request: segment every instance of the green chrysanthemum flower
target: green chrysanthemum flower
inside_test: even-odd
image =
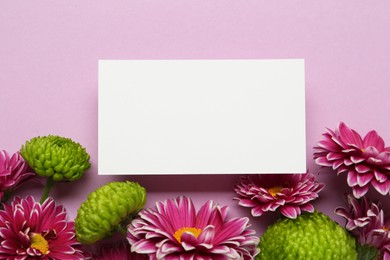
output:
[[[291,259],[296,260],[302,259],[309,260],[325,259],[344,260],[357,260],[356,242],[354,238],[347,233],[347,231],[340,226],[326,215],[316,211],[313,213],[305,213],[295,219],[284,218],[279,220],[274,224],[270,226],[261,238],[259,246],[261,251],[256,260],[287,260]]]
[[[80,144],[73,141],[71,139],[58,136],[49,135],[47,136],[33,138],[25,143],[21,148],[20,153],[30,166],[38,175],[46,177],[52,177],[54,181],[73,181],[79,179],[86,170],[90,168],[90,164],[89,161],[90,157],[85,148],[83,148]]]
[[[146,190],[141,186],[138,183],[126,181],[127,182],[111,182],[99,188],[88,195],[88,199],[84,202],[78,210],[77,216],[75,220],[75,227],[77,240],[81,243],[87,244],[91,244],[103,238],[112,234],[117,230],[123,229],[123,225],[127,225],[134,215],[135,215],[145,206],[146,200]]]

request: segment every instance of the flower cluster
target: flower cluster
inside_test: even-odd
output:
[[[46,185],[40,202],[38,202],[31,196],[24,198],[15,197],[11,203],[7,203],[8,199],[16,188],[36,173],[44,171],[46,174],[59,170],[59,165],[68,171],[62,171],[65,175],[76,170],[81,174],[81,167],[75,168],[75,157],[70,155],[76,155],[80,147],[70,147],[73,141],[66,139],[67,144],[66,157],[64,152],[60,150],[61,143],[57,142],[56,147],[47,145],[41,145],[41,147],[27,146],[21,148],[22,152],[16,152],[11,156],[5,151],[0,151],[0,198],[3,203],[0,210],[0,259],[63,259],[76,260],[88,259],[88,254],[84,253],[79,242],[77,241],[75,233],[74,222],[67,219],[67,214],[65,210],[61,205],[57,205],[53,199],[47,197],[53,182],[48,180],[49,185]],[[39,142],[46,137],[33,139]],[[54,156],[54,148],[58,152]],[[58,136],[57,141],[62,139]],[[40,170],[36,169],[39,164]],[[34,172],[30,171],[31,167]],[[89,154],[85,156],[89,158]]]
[[[360,245],[364,246],[373,247],[379,251],[378,256],[384,259],[390,259],[390,234],[389,230],[390,226],[390,218],[385,219],[383,210],[376,204],[369,201],[365,196],[359,201],[351,195],[348,195],[348,208],[344,208],[340,207],[335,210],[336,214],[345,218],[347,222],[346,225],[346,229],[350,231],[357,239]]]
[[[336,214],[346,218],[346,229],[350,231],[357,239],[359,247],[359,259],[390,259],[390,219],[385,220],[384,215],[384,211],[376,204],[370,201],[366,196],[368,191],[371,186],[382,195],[390,195],[390,147],[386,147],[383,139],[373,130],[367,133],[363,138],[354,130],[350,128],[344,123],[340,122],[335,132],[329,129],[323,134],[324,138],[315,147],[314,158],[316,163],[323,167],[330,167],[338,173],[347,173],[347,183],[352,189],[352,195],[348,195],[347,199],[348,203],[348,208],[344,208],[340,207],[335,210]]]
[[[42,178],[47,178],[40,203],[30,196],[24,199],[16,196],[11,204],[5,203],[0,211],[0,259],[154,259],[253,259],[259,252],[258,245],[259,239],[250,227],[249,218],[228,218],[228,207],[222,207],[211,201],[206,202],[197,213],[191,199],[185,196],[156,203],[156,209],[143,209],[146,202],[146,189],[137,183],[128,181],[122,182],[111,182],[90,193],[87,200],[79,207],[75,222],[68,221],[65,209],[48,196],[55,181],[74,181],[80,178],[90,166],[89,156],[81,145],[68,138],[50,135],[42,137],[36,137],[26,142],[18,152],[11,156],[5,151],[0,151],[0,198],[9,197],[14,189],[29,177],[36,174]],[[128,239],[115,246],[107,245],[96,248],[101,240],[115,234]],[[34,172],[30,172],[30,167]]]
[[[265,233],[259,238],[251,227],[248,217],[228,217],[228,206],[221,206],[211,200],[205,202],[198,211],[190,197],[181,196],[156,202],[155,207],[146,208],[146,189],[137,183],[128,181],[108,183],[92,192],[79,208],[75,222],[67,220],[66,210],[47,195],[55,181],[73,181],[81,178],[86,170],[90,168],[89,157],[84,147],[70,139],[57,136],[37,137],[25,142],[20,151],[10,156],[6,151],[0,151],[0,196],[3,206],[0,210],[0,259],[152,259],[231,259],[257,260],[270,259],[286,259],[292,256],[298,259],[318,259],[322,257],[342,259],[390,259],[390,219],[385,219],[384,210],[365,196],[371,186],[382,195],[390,194],[390,147],[386,147],[382,138],[374,131],[370,131],[364,138],[341,122],[335,131],[328,130],[315,148],[314,157],[316,163],[323,167],[331,167],[339,174],[345,172],[353,195],[348,195],[348,208],[338,207],[334,213],[346,219],[346,228],[341,227],[329,217],[315,209],[313,202],[326,185],[317,181],[312,173],[292,174],[273,174],[241,176],[234,187],[237,204],[250,209],[252,217],[260,217],[269,212],[279,211],[283,216],[269,227]],[[24,198],[15,197],[11,203],[6,203],[13,191],[35,173],[47,180],[40,203],[31,196]],[[120,243],[97,247],[101,240],[116,234],[122,239]]]

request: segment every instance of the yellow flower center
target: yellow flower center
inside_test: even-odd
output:
[[[31,234],[30,239],[31,244],[30,247],[39,250],[42,254],[46,255],[49,251],[49,245],[45,238],[40,234],[34,233]]]
[[[269,188],[268,191],[274,198],[277,194],[277,193],[282,192],[280,191],[284,188],[281,186],[276,186]]]
[[[191,227],[183,227],[185,228],[181,228],[176,231],[173,236],[174,236],[179,243],[181,243],[181,237],[184,232],[189,232],[193,234],[197,239],[200,234],[201,234],[202,230],[197,228]]]

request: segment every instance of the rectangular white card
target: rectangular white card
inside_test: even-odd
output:
[[[300,59],[280,60],[99,60],[98,174],[239,174],[262,173],[306,173],[304,60]]]

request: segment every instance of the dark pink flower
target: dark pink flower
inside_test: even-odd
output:
[[[19,152],[14,153],[11,157],[4,149],[0,153],[0,200],[2,200],[4,193],[8,191],[10,192],[14,189],[26,179],[35,173],[28,171],[28,165],[19,153]]]
[[[79,247],[80,246],[75,237],[74,224],[67,221],[67,215],[64,208],[56,205],[53,199],[48,198],[42,205],[36,201],[30,196],[25,199],[16,197],[11,205],[4,204],[4,210],[0,210],[0,259],[65,259],[70,260],[85,259]]]
[[[128,233],[127,237],[133,252],[149,255],[150,259],[164,259],[168,260],[173,259],[207,259],[211,260],[220,259],[254,259],[254,256],[258,254],[258,247],[259,239],[255,234],[254,230],[248,229],[249,218],[237,218],[227,219],[228,208],[219,206],[211,201],[206,202],[197,213],[191,199],[182,196],[176,199],[172,199],[156,203],[156,209],[144,209],[139,214],[139,218],[135,219],[128,227]]]
[[[364,197],[359,201],[351,195],[348,195],[348,209],[342,207],[336,208],[335,213],[340,216],[344,217],[347,221],[346,228],[348,230],[356,237],[358,242],[362,245],[372,246],[380,251],[380,255],[385,259],[390,259],[390,219],[385,220],[384,215],[384,211],[376,204],[369,201]]]
[[[347,181],[349,186],[352,187],[353,193],[356,198],[360,198],[366,194],[370,184],[380,193],[383,195],[389,194],[390,188],[390,147],[386,147],[382,138],[378,135],[376,131],[370,131],[363,139],[357,132],[350,128],[341,121],[335,131],[328,129],[327,133],[323,133],[324,139],[319,142],[315,149],[314,156],[316,163],[322,166],[331,167],[339,174],[343,172],[347,172]]]
[[[126,241],[120,241],[115,244],[115,246],[111,246],[107,245],[101,247],[100,250],[100,254],[93,257],[93,259],[98,260],[144,260],[148,258],[144,255],[140,255],[133,253],[131,253],[129,243]]]
[[[235,190],[238,196],[235,199],[239,201],[239,205],[252,208],[251,212],[254,217],[260,216],[269,211],[274,211],[278,209],[284,216],[294,219],[304,211],[313,212],[314,208],[310,202],[318,197],[318,193],[324,188],[324,184],[316,182],[314,176],[309,173],[304,174],[270,174],[250,175],[241,177],[238,183],[235,187]]]

